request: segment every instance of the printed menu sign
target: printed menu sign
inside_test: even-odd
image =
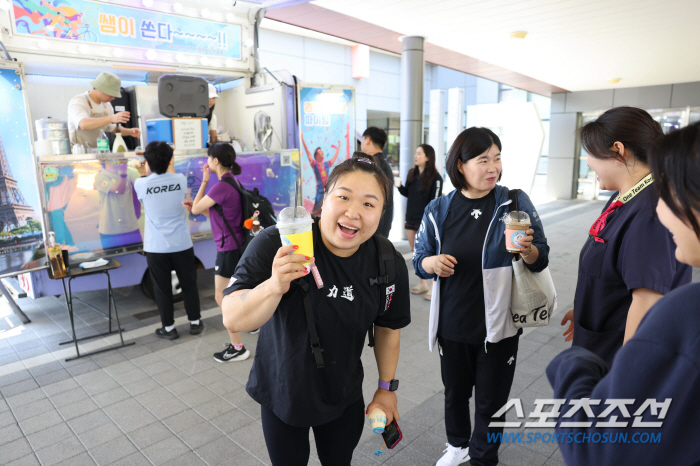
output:
[[[173,118],[173,142],[176,150],[195,149],[201,149],[203,146],[202,123],[203,118]]]

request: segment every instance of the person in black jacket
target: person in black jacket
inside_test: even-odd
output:
[[[435,162],[435,152],[432,146],[425,144],[420,144],[414,156],[415,168],[408,173],[405,186],[400,185],[402,180],[398,179],[398,192],[408,198],[405,219],[405,228],[408,241],[412,251],[414,250],[414,241],[416,232],[419,228],[425,208],[430,201],[442,195],[443,179],[436,169]],[[421,279],[420,284],[410,290],[414,294],[427,293],[424,299],[431,300],[426,280]]]

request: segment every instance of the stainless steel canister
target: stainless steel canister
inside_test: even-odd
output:
[[[36,130],[38,141],[50,141],[51,148],[50,153],[41,153],[36,155],[62,155],[71,153],[68,126],[67,122],[63,121],[54,120],[50,118],[43,118],[35,121]],[[37,144],[37,151],[41,150],[43,152],[48,150],[49,143]]]

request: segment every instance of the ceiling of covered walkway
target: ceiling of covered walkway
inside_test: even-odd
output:
[[[700,16],[700,0],[372,0],[318,0],[311,2],[295,1],[269,3],[272,7],[265,16],[269,18],[397,53],[401,52],[400,36],[418,34],[427,38],[425,61],[545,95],[557,92],[643,86],[700,81],[700,30],[697,21]],[[511,39],[510,34],[517,31],[527,31],[526,39]],[[610,83],[612,78],[618,78],[620,82]]]

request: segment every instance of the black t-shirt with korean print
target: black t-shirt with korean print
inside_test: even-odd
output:
[[[323,424],[340,417],[348,405],[362,398],[363,368],[360,360],[368,329],[373,324],[392,329],[401,329],[410,323],[408,271],[403,257],[396,252],[396,283],[391,287],[384,285],[369,285],[369,279],[378,276],[378,254],[374,239],[367,240],[352,256],[345,258],[334,255],[324,245],[318,229],[314,227],[314,248],[315,262],[325,286],[319,290],[311,274],[304,278],[309,282],[309,297],[323,353],[325,368],[317,368],[311,348],[303,302],[303,290],[293,283],[269,321],[261,328],[254,361],[246,388],[252,398],[272,411],[284,422],[290,425],[303,427]],[[277,227],[271,227],[264,230],[251,241],[243,255],[224,295],[243,289],[251,289],[271,277],[272,263],[281,243]],[[385,313],[379,317],[380,301],[382,310],[389,303]]]

